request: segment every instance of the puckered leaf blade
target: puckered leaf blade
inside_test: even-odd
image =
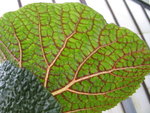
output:
[[[8,61],[5,62],[1,64],[0,65],[0,112],[3,113],[46,113],[61,113],[61,108],[60,106],[54,97],[50,94],[48,90],[42,86],[36,76],[35,76],[30,72],[25,69],[15,67],[15,66]]]
[[[8,51],[3,50],[4,54],[8,54],[12,53],[12,55],[17,62],[19,62],[20,67],[27,67],[27,69],[31,70],[37,75],[41,78],[45,79],[49,80],[48,79],[48,75],[50,75],[50,69],[51,71],[51,75],[56,77],[61,74],[62,75],[74,74],[72,69],[70,69],[74,67],[67,67],[66,65],[70,64],[74,64],[73,66],[78,65],[79,60],[83,59],[84,55],[80,49],[81,45],[84,50],[82,51],[89,52],[90,45],[90,41],[93,37],[94,33],[95,37],[100,34],[94,32],[97,30],[101,31],[106,23],[102,16],[85,6],[76,4],[72,5],[72,4],[61,5],[61,4],[56,5],[52,4],[51,5],[47,4],[36,4],[24,7],[16,12],[5,14],[5,15],[1,22],[1,28],[3,32],[1,35],[5,35],[6,29],[9,27],[11,31],[7,33],[10,35],[8,39],[9,43],[5,42],[6,40],[5,36],[1,39],[2,43],[1,46],[6,49],[8,49]],[[76,37],[83,37],[82,41],[86,41],[83,45],[81,40],[77,41],[81,43],[74,43]],[[86,33],[83,34],[82,32],[89,32],[91,36],[90,39]],[[62,56],[71,53],[71,55],[67,58]],[[93,41],[93,46],[95,46],[96,38]],[[67,82],[68,77],[62,81]],[[55,84],[51,83],[51,85],[56,86],[60,86]],[[57,60],[62,57],[63,61]],[[75,54],[73,53],[77,53],[76,58],[74,58]],[[57,90],[54,86],[52,90]],[[89,48],[86,48],[88,43],[89,44]],[[73,50],[68,48],[77,48]],[[66,64],[63,63],[68,62],[66,61],[71,61]],[[47,83],[49,82],[45,82],[45,87]],[[65,65],[67,68],[62,67]],[[3,27],[7,25],[7,28]],[[58,65],[59,68],[55,67]],[[86,15],[90,15],[87,17]],[[72,43],[67,42],[74,42]],[[70,60],[67,59],[70,58]],[[10,59],[12,58],[7,58]],[[73,78],[68,78],[71,79]]]
[[[64,112],[77,112],[82,113],[87,112],[91,113],[93,111],[98,113],[101,111],[112,107],[122,100],[126,98],[133,93],[138,88],[144,77],[150,70],[150,53],[144,42],[138,36],[127,29],[119,27],[113,24],[107,24],[102,16],[90,8],[81,4],[77,3],[53,4],[38,3],[25,6],[17,11],[6,14],[4,16],[0,21],[0,45],[3,58],[15,61],[20,67],[25,67],[33,72],[41,81],[45,87],[47,87],[63,106]]]

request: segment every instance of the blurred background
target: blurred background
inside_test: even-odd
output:
[[[87,5],[91,7],[104,16],[104,17],[108,23],[115,23],[116,25],[121,26],[128,28],[134,32],[139,35],[139,37],[145,41],[150,48],[150,0],[0,0],[0,18],[5,12],[14,11],[20,8],[25,5],[32,3],[44,2],[47,3],[55,3],[74,2],[78,2]],[[102,113],[150,113],[150,75],[149,75],[145,77],[145,81],[141,84],[141,87],[137,90],[135,94],[134,94],[126,100],[120,103],[115,107]]]

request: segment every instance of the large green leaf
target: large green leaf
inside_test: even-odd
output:
[[[1,55],[4,60],[7,59],[15,62],[20,67],[25,67],[33,72],[40,79],[43,84],[58,100],[63,106],[63,111],[67,113],[74,112],[82,113],[86,112],[91,113],[99,113],[100,111],[108,109],[114,106],[119,102],[135,92],[139,85],[144,79],[144,76],[150,72],[150,53],[145,43],[135,34],[128,29],[119,27],[113,24],[107,24],[102,16],[87,6],[76,3],[55,4],[41,3],[28,5],[16,11],[5,14],[0,20],[0,41]]]
[[[59,104],[58,103],[54,98],[40,83],[36,76],[35,76],[31,73],[25,69],[18,68],[12,65],[10,62],[7,61],[1,64],[0,65],[0,113],[61,113],[61,109]]]

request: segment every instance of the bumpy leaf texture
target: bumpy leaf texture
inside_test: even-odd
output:
[[[54,98],[40,83],[36,76],[35,76],[30,72],[24,69],[22,69],[18,68],[14,66],[9,62],[7,61],[1,64],[0,65],[0,113],[61,113],[61,109],[59,104],[58,103]]]
[[[15,62],[20,67],[25,67],[30,70],[40,79],[43,84],[58,100],[63,106],[63,112],[68,113],[74,112],[81,113],[99,113],[99,112],[110,108],[114,106],[119,102],[131,95],[138,88],[140,83],[144,80],[144,76],[150,72],[150,52],[144,42],[136,34],[125,28],[119,27],[113,24],[107,24],[104,18],[98,13],[92,9],[84,5],[77,3],[54,4],[44,3],[37,3],[28,5],[16,11],[5,14],[0,20],[0,45],[1,55],[4,60],[6,59]]]

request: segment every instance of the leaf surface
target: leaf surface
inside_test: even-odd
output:
[[[77,3],[53,4],[41,3],[28,5],[16,11],[5,14],[3,18],[0,19],[0,38],[1,56],[5,59],[12,60],[21,67],[25,67],[30,70],[40,79],[43,84],[59,101],[63,105],[63,109],[65,113],[76,112],[82,113],[86,112],[91,113],[99,113],[100,111],[108,109],[114,106],[119,102],[135,92],[139,85],[144,79],[144,76],[149,73],[150,67],[150,52],[144,41],[141,40],[136,34],[125,28],[119,27],[113,24],[107,24],[104,18],[99,14],[87,6]]]
[[[57,101],[55,99],[40,83],[36,76],[35,76],[30,72],[25,69],[18,68],[14,66],[14,65],[7,61],[1,64],[0,65],[0,113],[61,113],[61,108]]]

